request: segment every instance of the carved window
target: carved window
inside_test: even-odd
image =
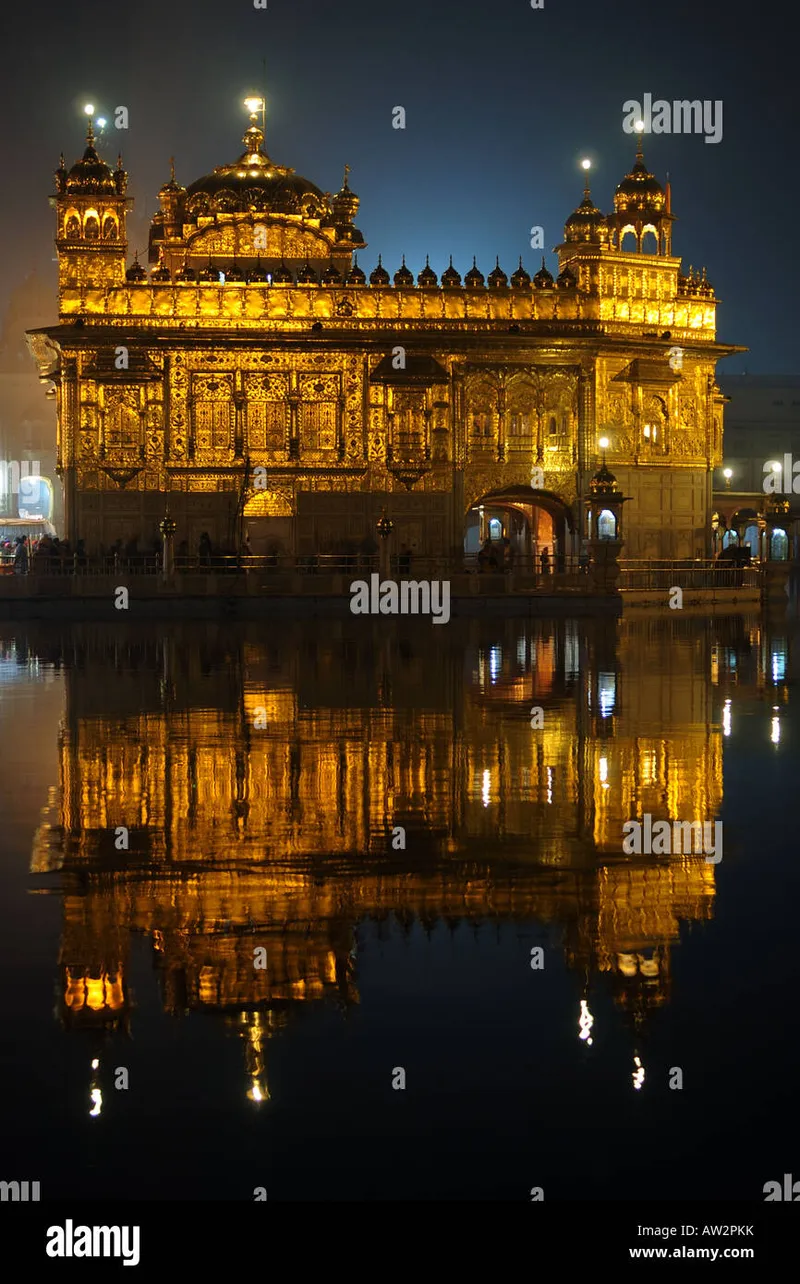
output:
[[[84,226],[84,235],[87,240],[94,240],[99,239],[100,233],[100,226],[98,217],[93,214],[86,215]]]
[[[194,407],[194,422],[196,441],[199,449],[225,449],[230,447],[232,438],[232,404],[220,401],[209,402],[197,401]]]
[[[522,438],[530,436],[531,429],[530,422],[530,414],[518,411],[512,411],[509,417],[509,434],[511,438]]]
[[[107,389],[105,399],[104,435],[106,448],[112,451],[126,451],[138,449],[141,439],[141,424],[138,406],[138,391],[133,389]]]
[[[336,445],[336,402],[318,402],[304,403],[301,408],[301,449],[307,451],[334,450]]]
[[[558,425],[556,415],[550,415],[548,421],[548,434],[551,438],[558,436]]]
[[[488,412],[482,411],[477,412],[473,412],[471,416],[471,433],[476,438],[489,438],[491,435],[491,416]]]
[[[80,220],[77,214],[70,214],[66,221],[65,234],[67,239],[79,239],[81,234]]]
[[[250,450],[266,450],[279,451],[285,449],[287,430],[287,407],[285,402],[271,401],[250,402],[247,407],[247,440]]]
[[[106,215],[103,224],[103,240],[116,240],[118,237],[117,223],[115,218],[110,215]]]
[[[400,455],[413,454],[423,449],[425,437],[424,420],[424,395],[406,392],[396,394],[394,408],[393,440],[395,448]]]

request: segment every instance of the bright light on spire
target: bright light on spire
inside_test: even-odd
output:
[[[91,103],[87,103],[84,107],[84,112],[89,116],[93,116],[95,110],[95,106]]]

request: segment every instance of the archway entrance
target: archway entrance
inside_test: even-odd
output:
[[[290,496],[278,491],[256,490],[246,501],[243,513],[243,538],[248,538],[252,554],[264,556],[271,553],[284,554],[293,550],[293,512]]]
[[[542,552],[547,551],[550,567],[557,572],[565,570],[567,561],[573,554],[574,521],[571,511],[562,499],[551,492],[518,486],[489,493],[474,501],[466,515],[464,530],[464,552],[468,565],[477,562],[478,553],[487,543],[496,563],[501,567],[507,559],[507,550],[511,550],[515,568],[539,570]]]

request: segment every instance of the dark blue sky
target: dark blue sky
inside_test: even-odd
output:
[[[141,0],[125,5],[89,0],[73,7],[50,1],[3,13],[0,94],[5,130],[0,228],[5,255],[1,304],[32,269],[50,274],[54,294],[52,176],[62,147],[69,166],[82,151],[83,103],[90,100],[110,118],[119,103],[129,107],[130,129],[109,131],[108,160],[121,146],[136,204],[130,226],[130,248],[146,248],[146,226],[174,153],[178,180],[187,183],[239,154],[246,115],[241,99],[263,83],[262,61],[266,60],[267,150],[327,191],[339,188],[345,160],[352,166],[351,185],[363,200],[357,221],[369,245],[360,262],[369,271],[380,253],[392,273],[404,255],[415,274],[428,254],[439,272],[451,254],[462,273],[476,260],[485,274],[499,260],[509,274],[521,254],[529,272],[539,266],[528,229],[542,224],[548,249],[561,241],[564,220],[582,197],[581,156],[593,158],[592,192],[601,208],[610,209],[615,186],[634,160],[635,142],[622,131],[624,101],[644,98],[723,100],[723,141],[707,145],[699,135],[652,135],[645,139],[645,158],[661,181],[670,172],[675,215],[674,251],[696,267],[705,265],[719,297],[719,338],[751,348],[748,357],[731,358],[719,370],[800,373],[796,303],[800,286],[798,161],[793,149],[798,127],[795,9],[787,4],[733,5],[717,0],[677,0],[658,8],[626,0],[545,0],[545,9],[532,10],[528,0],[469,3],[459,0],[268,0],[267,10],[255,10],[250,0]],[[392,129],[392,107],[406,107],[407,129]]]

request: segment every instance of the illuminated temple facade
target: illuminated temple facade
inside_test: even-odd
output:
[[[367,276],[357,260],[366,243],[355,222],[360,204],[347,179],[333,196],[268,157],[258,115],[253,112],[239,159],[184,187],[173,176],[162,188],[150,232],[150,269],[128,259],[125,217],[131,204],[121,158],[113,171],[98,155],[90,125],[83,159],[55,174],[60,324],[30,333],[29,342],[58,409],[58,466],[64,489],[66,536],[91,550],[120,538],[152,541],[167,507],[193,552],[204,530],[217,546],[236,550],[247,530],[253,551],[332,552],[371,536],[383,508],[395,523],[395,539],[419,553],[453,556],[500,532],[523,554],[548,545],[557,557],[578,552],[587,517],[585,500],[607,436],[609,463],[625,496],[625,557],[705,556],[710,550],[712,472],[722,461],[723,401],[715,376],[717,360],[739,349],[716,343],[716,299],[704,273],[685,272],[672,250],[671,196],[646,167],[640,143],[632,169],[617,186],[610,215],[597,208],[589,190],[566,222],[555,279],[547,270],[490,271],[422,268],[416,278],[404,263],[391,276],[380,262]]]

